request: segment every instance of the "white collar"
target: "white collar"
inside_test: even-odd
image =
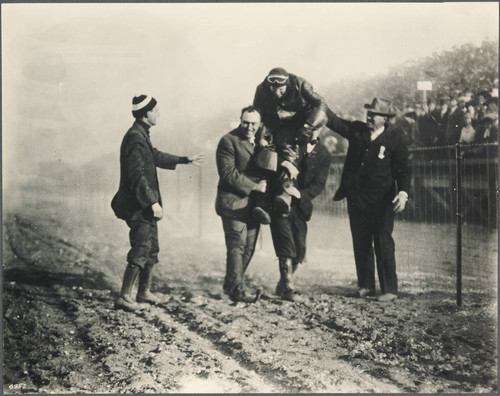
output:
[[[313,145],[314,144],[308,143],[306,149],[306,150],[308,154],[311,153],[314,149],[317,143]]]
[[[374,130],[371,134],[371,141],[373,141],[384,131],[385,127],[386,126],[383,126],[381,127],[375,131]]]

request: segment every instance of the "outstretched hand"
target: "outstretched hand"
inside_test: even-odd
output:
[[[195,165],[195,166],[199,166],[202,163],[205,156],[204,154],[195,154],[197,155],[189,156],[188,157],[189,163]]]
[[[399,213],[403,211],[406,205],[407,199],[408,201],[408,196],[406,192],[402,191],[400,191],[392,201],[393,205],[394,203],[393,209],[395,213]]]

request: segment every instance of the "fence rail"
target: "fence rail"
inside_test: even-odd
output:
[[[403,213],[397,216],[396,243],[398,247],[398,265],[409,273],[427,273],[444,275],[451,278],[452,274],[456,273],[457,304],[461,306],[462,300],[463,279],[467,279],[467,285],[496,280],[498,245],[497,229],[498,225],[498,144],[484,144],[482,145],[461,145],[411,149],[410,154],[412,173],[412,187],[407,207]],[[347,206],[345,201],[332,204],[331,199],[339,184],[345,156],[337,154],[333,160],[329,180],[324,192],[315,202],[315,209],[323,215],[347,217]]]
[[[416,149],[410,151],[413,178],[408,205],[404,212],[397,216],[395,225],[396,255],[398,275],[403,282],[417,278],[430,277],[452,293],[457,284],[457,258],[463,264],[459,275],[462,280],[461,290],[468,291],[496,290],[498,251],[497,213],[498,201],[498,145],[461,146],[457,157],[457,146]],[[208,240],[223,241],[221,219],[215,214],[214,205],[218,176],[214,158],[209,158],[202,168],[181,167],[175,172],[162,172],[160,184],[169,186],[165,201],[170,218],[165,227],[175,225],[176,233],[190,233]],[[314,201],[314,213],[310,224],[308,238],[308,250],[310,254],[326,254],[332,266],[339,265],[338,260],[345,261],[347,252],[352,251],[346,200],[336,202],[332,199],[339,185],[345,157],[336,155],[333,160],[326,188]],[[461,198],[461,211],[457,211],[458,196]],[[264,248],[268,248],[268,237],[263,242]],[[338,254],[342,248],[342,259]],[[269,234],[264,227],[264,234]]]

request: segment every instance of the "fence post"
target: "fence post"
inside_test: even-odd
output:
[[[201,239],[203,235],[203,175],[202,168],[200,165],[198,168],[198,179],[199,201],[199,223],[198,238]]]
[[[456,206],[457,228],[457,256],[456,254],[457,265],[456,269],[457,273],[457,305],[460,306],[462,305],[462,185],[461,181],[462,175],[462,158],[461,147],[460,143],[457,143],[455,152],[456,162]]]

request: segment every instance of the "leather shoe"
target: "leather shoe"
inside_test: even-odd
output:
[[[236,287],[233,291],[229,296],[230,297],[232,301],[237,302],[254,303],[258,301],[260,297],[262,292],[261,289],[257,289],[255,292],[251,292],[241,287]]]
[[[358,297],[363,298],[367,297],[371,297],[375,296],[375,290],[371,290],[366,288],[360,288],[357,293]]]
[[[115,309],[119,309],[130,312],[146,309],[146,304],[142,304],[138,303],[127,296],[121,296],[115,301],[114,305]]]
[[[397,295],[390,293],[384,293],[378,297],[378,301],[381,302],[389,302],[394,300],[397,299]]]
[[[263,209],[260,207],[254,207],[252,211],[253,218],[257,220],[260,224],[267,225],[271,224],[271,219],[269,214]]]

